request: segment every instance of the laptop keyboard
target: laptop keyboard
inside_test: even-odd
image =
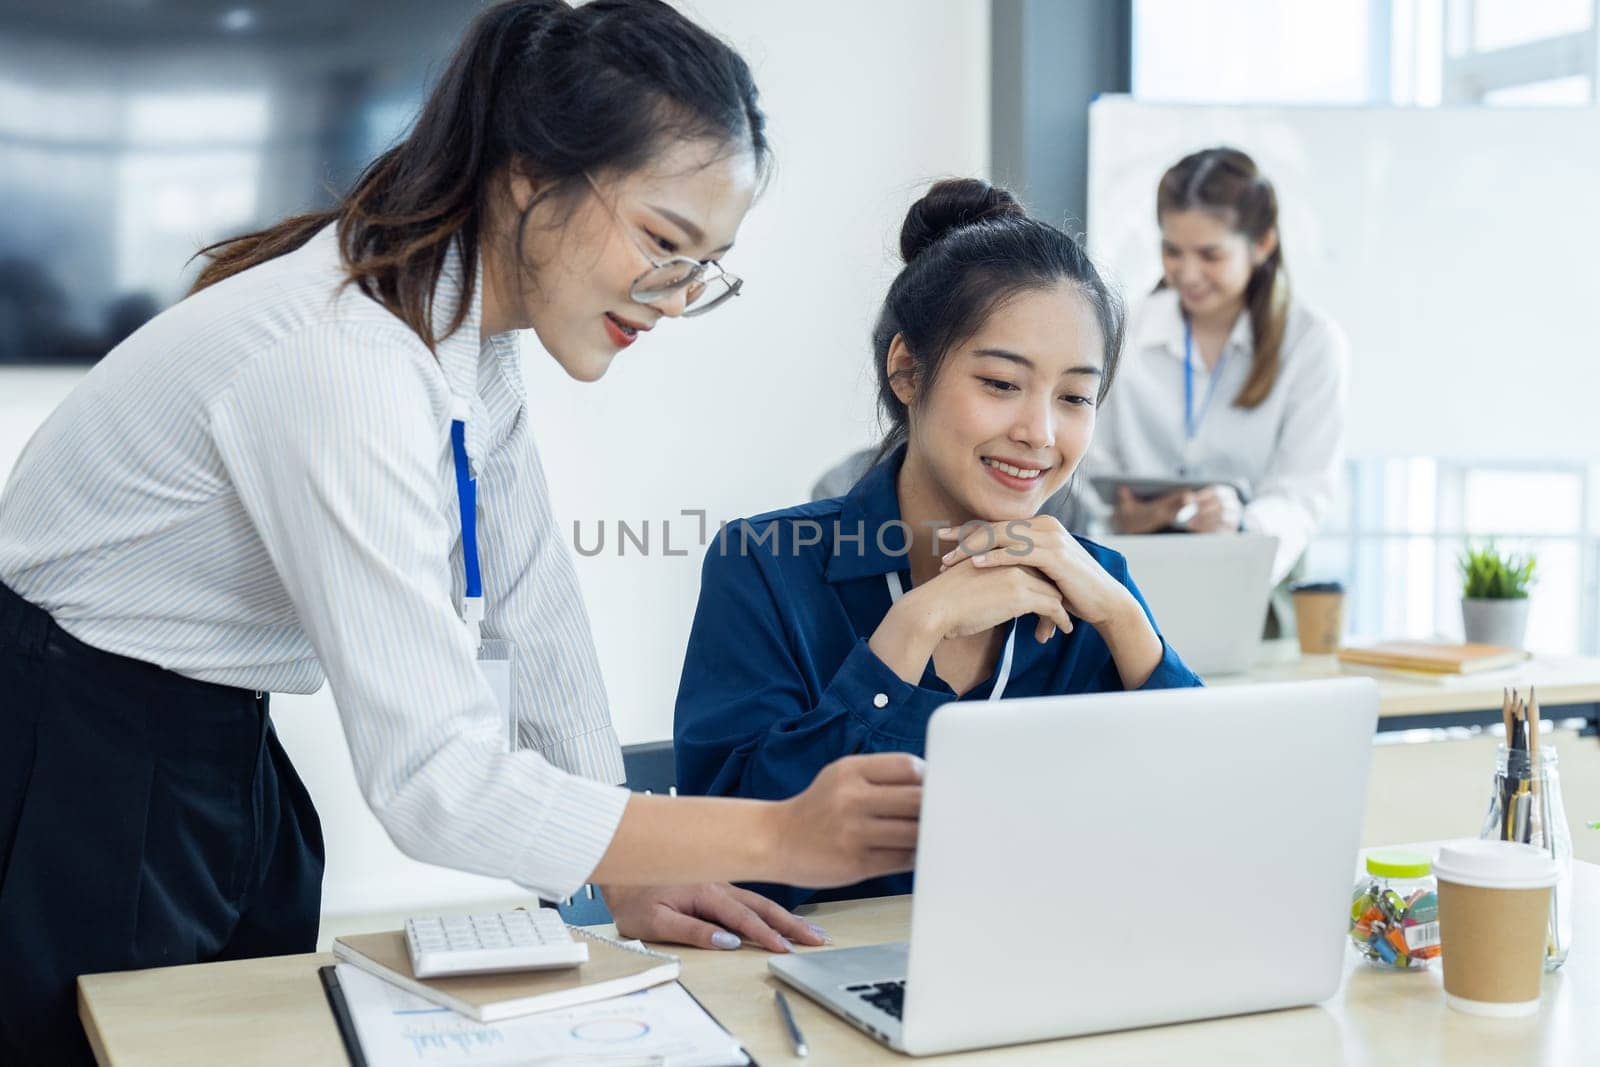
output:
[[[846,987],[846,991],[852,993],[898,1020],[902,1018],[906,981],[902,979],[872,983],[865,983]]]

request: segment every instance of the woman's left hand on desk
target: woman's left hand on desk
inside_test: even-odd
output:
[[[791,942],[813,946],[829,943],[829,936],[819,927],[791,913],[764,896],[724,883],[686,886],[604,886],[600,888],[621,936],[648,941],[680,944],[707,949],[736,949],[746,940],[774,952],[789,952]]]

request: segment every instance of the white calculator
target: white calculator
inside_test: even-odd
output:
[[[422,978],[572,967],[588,961],[588,945],[575,940],[555,909],[543,908],[478,915],[463,914],[413,918],[406,921],[406,937],[414,976]]]

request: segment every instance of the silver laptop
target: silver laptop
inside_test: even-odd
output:
[[[768,963],[776,975],[898,1051],[921,1055],[1305,1005],[1331,997],[1341,981],[1351,877],[1358,849],[1378,698],[1371,678],[948,704],[931,718],[910,942],[775,956]]]
[[[1131,578],[1145,598],[1164,637],[1190,667],[1202,675],[1235,673],[1249,670],[1258,657],[1272,584],[1272,567],[1278,539],[1258,534],[1176,534],[1104,537],[1100,542],[1127,557]]]

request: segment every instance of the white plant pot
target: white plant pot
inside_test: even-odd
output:
[[[1524,645],[1529,602],[1529,597],[1503,599],[1462,598],[1462,609],[1466,642],[1503,646],[1521,650]]]

